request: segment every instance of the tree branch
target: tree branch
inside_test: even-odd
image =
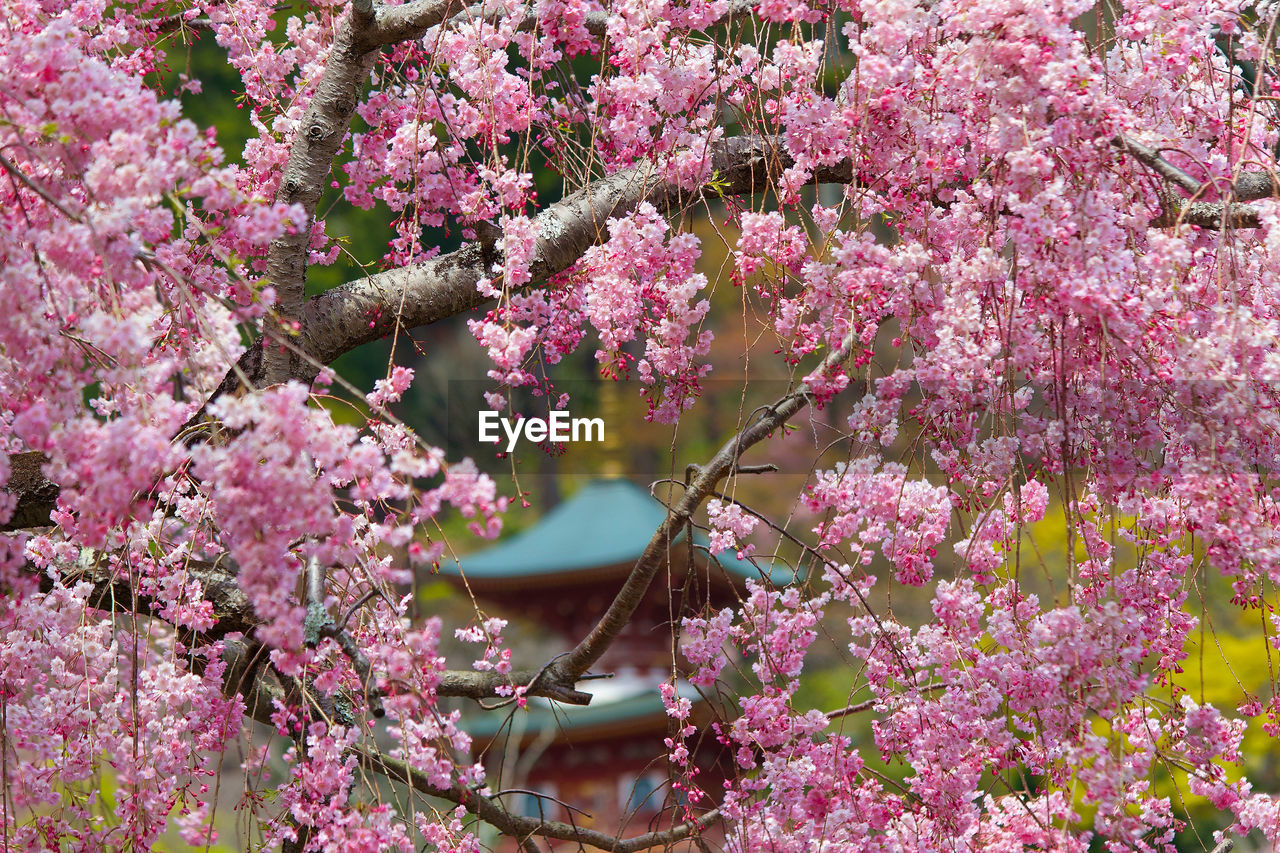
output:
[[[602,655],[630,619],[661,564],[668,545],[721,479],[738,468],[741,455],[805,408],[812,398],[808,385],[801,384],[728,440],[704,467],[693,466],[696,476],[653,537],[606,613],[583,641],[565,656],[536,673],[522,673],[499,679],[494,673],[445,672],[440,679],[437,694],[482,698],[515,680],[527,679],[530,694],[567,701],[591,697],[573,690],[573,685]],[[623,840],[583,827],[513,815],[491,799],[459,786],[439,789],[406,763],[357,747],[355,751],[365,768],[410,785],[416,790],[460,804],[527,847],[532,836],[575,841],[618,853],[633,853],[687,838],[720,816],[716,810],[697,821]],[[241,693],[252,718],[268,723],[276,702],[287,694],[282,685],[271,685],[269,671],[261,665],[261,646],[233,638],[225,646],[227,688]],[[234,629],[249,635],[257,624],[246,597],[236,584],[234,573],[216,564],[200,564],[201,581],[224,598],[214,612],[233,620]],[[98,576],[90,605],[106,609],[150,611],[146,599],[136,596],[125,580]],[[829,373],[848,358],[854,342],[851,335],[824,360],[820,370]],[[317,565],[308,570],[308,604],[319,604],[323,574]],[[44,578],[50,589],[54,581]]]
[[[1258,228],[1261,224],[1258,211],[1244,202],[1280,196],[1280,183],[1274,173],[1265,171],[1249,171],[1241,173],[1229,189],[1229,195],[1235,200],[1227,203],[1195,201],[1197,197],[1212,188],[1212,184],[1202,183],[1162,157],[1159,152],[1120,134],[1112,139],[1112,144],[1153,170],[1169,183],[1190,193],[1193,199],[1189,202],[1171,196],[1166,199],[1167,209],[1150,224],[1154,227],[1171,227],[1181,224],[1195,225],[1210,230],[1217,230],[1223,227],[1242,228]]]
[[[24,452],[9,455],[10,475],[2,490],[16,498],[14,511],[8,520],[0,524],[0,532],[4,532],[44,526],[50,523],[50,515],[56,507],[60,487],[43,476],[42,467],[49,460],[42,452]]]
[[[373,716],[380,718],[385,715],[381,693],[376,684],[369,659],[346,628],[346,618],[341,626],[334,622],[325,605],[325,590],[326,572],[318,560],[313,557],[307,561],[305,596],[306,609],[304,642],[313,649],[323,638],[332,638],[339,646],[355,671],[361,685],[363,694]]]
[[[725,443],[704,467],[693,466],[694,477],[655,533],[607,610],[585,638],[568,654],[551,665],[559,681],[579,678],[602,656],[629,621],[661,565],[671,543],[702,503],[715,489],[719,481],[732,472],[744,452],[771,434],[810,403],[811,392],[807,384],[801,384],[795,391],[779,400]],[[853,336],[847,336],[839,348],[829,354],[820,368],[824,373],[832,371],[849,357],[853,346]]]
[[[361,47],[366,51],[420,38],[427,30],[443,21],[457,5],[447,0],[413,0],[398,6],[378,6],[369,25],[361,34]]]
[[[577,679],[571,680],[557,679],[549,674],[549,667],[539,670],[512,671],[504,679],[491,672],[453,670],[442,673],[437,688],[439,695],[479,700],[498,696],[496,691],[499,686],[515,684],[530,685],[526,695],[547,698],[566,704],[584,706],[590,703],[593,694],[573,689]]]
[[[646,201],[667,213],[702,198],[758,193],[772,187],[784,171],[795,163],[774,137],[745,136],[728,139],[711,145],[712,181],[688,191],[660,178],[657,164],[645,163],[598,180],[545,209],[536,218],[539,234],[530,268],[533,281],[543,281],[569,268],[587,249],[605,241],[607,219],[624,216]],[[477,308],[489,301],[476,290],[479,280],[493,275],[492,266],[502,260],[499,253],[478,242],[424,263],[387,271],[334,288],[311,299],[306,310],[302,346],[321,363],[328,363],[347,351],[390,334],[398,324],[406,329],[428,324]],[[811,183],[849,183],[854,179],[850,160],[818,169]]]
[[[1280,197],[1280,182],[1274,172],[1264,171],[1248,171],[1240,174],[1234,183],[1233,194],[1236,200],[1243,202],[1271,198]]]
[[[299,330],[296,324],[304,324],[306,260],[312,221],[333,163],[345,139],[363,84],[368,80],[381,43],[376,36],[380,26],[371,0],[353,0],[351,13],[340,26],[321,78],[296,129],[275,201],[302,205],[308,219],[300,227],[271,241],[267,257],[266,278],[277,291],[274,314],[264,322],[263,338],[268,341],[290,340]],[[270,385],[304,373],[299,355],[276,343],[265,348],[259,384]],[[451,0],[439,0],[431,3],[413,4],[421,21],[445,19]]]
[[[1209,230],[1220,230],[1224,227],[1242,229],[1252,229],[1262,227],[1258,210],[1246,204],[1236,203],[1227,204],[1206,202],[1194,202],[1189,204],[1183,204],[1164,212],[1151,222],[1152,227],[1173,227],[1180,224],[1194,225]]]
[[[364,769],[406,784],[418,792],[462,805],[479,818],[510,837],[524,839],[535,836],[577,842],[615,853],[631,853],[669,844],[686,838],[722,818],[718,810],[709,811],[696,821],[626,839],[567,823],[527,817],[509,812],[492,798],[484,796],[473,790],[456,785],[446,788],[435,787],[425,776],[404,762],[363,747],[353,747],[353,751]]]
[[[588,705],[592,694],[574,690],[575,681],[564,682],[548,675],[549,667],[537,670],[523,670],[503,676],[496,673],[465,670],[448,670],[441,673],[437,693],[441,696],[478,699],[500,698],[499,688],[508,688],[512,683],[530,685],[526,695],[551,699],[565,704]],[[249,638],[263,621],[257,617],[247,596],[239,586],[234,569],[226,565],[190,559],[181,569],[201,584],[204,600],[211,603],[216,625],[196,639],[218,640],[237,632]],[[126,577],[116,576],[89,561],[75,571],[62,574],[58,581],[66,586],[84,580],[94,585],[87,602],[91,608],[116,612],[130,612],[159,619],[152,597],[137,593]],[[28,562],[23,570],[39,580],[41,591],[49,592],[56,581]],[[319,636],[335,636],[329,632],[331,623],[315,628]],[[343,645],[346,655],[352,653]],[[334,637],[343,646],[342,639]]]
[[[1180,187],[1195,196],[1204,190],[1204,185],[1181,169],[1165,160],[1156,150],[1147,147],[1129,138],[1124,133],[1112,138],[1112,144],[1149,167],[1170,182]]]

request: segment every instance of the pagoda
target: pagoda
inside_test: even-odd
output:
[[[594,695],[590,706],[569,706],[533,698],[526,709],[511,715],[486,715],[465,724],[477,750],[503,789],[527,792],[504,795],[504,805],[527,816],[566,821],[627,838],[679,819],[662,754],[672,721],[666,714],[657,686],[677,676],[677,692],[695,701],[695,723],[710,716],[692,687],[680,679],[673,637],[682,616],[710,605],[717,608],[736,605],[748,578],[765,578],[769,572],[727,553],[710,559],[700,533],[691,544],[683,534],[669,546],[668,557],[624,631],[595,666],[595,673],[611,677],[578,685]],[[529,620],[562,638],[566,650],[588,633],[602,615],[666,515],[666,508],[644,489],[625,479],[601,479],[588,483],[531,527],[486,550],[465,556],[452,574],[488,612]],[[730,760],[712,734],[703,733],[693,754],[699,787],[713,793],[719,789]],[[583,810],[569,815],[561,803]]]

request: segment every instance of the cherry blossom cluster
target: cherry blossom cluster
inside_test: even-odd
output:
[[[578,267],[586,273],[584,314],[601,338],[596,360],[606,364],[623,365],[621,346],[642,335],[646,338],[645,354],[635,366],[638,376],[647,386],[662,385],[659,396],[651,398],[653,416],[662,422],[672,422],[695,403],[699,378],[707,373],[710,367],[695,360],[708,353],[713,333],[699,328],[710,307],[707,299],[696,299],[707,284],[705,276],[693,270],[700,253],[698,237],[688,233],[669,236],[667,225],[650,203],[642,203],[631,217],[609,221],[609,240],[586,251]]]
[[[87,616],[92,585],[83,583],[11,601],[0,621],[0,663],[5,674],[0,693],[5,709],[5,733],[12,752],[7,760],[5,786],[13,807],[39,811],[39,817],[18,823],[11,813],[6,830],[10,844],[19,849],[36,849],[69,841],[99,849],[110,849],[119,834],[148,845],[160,838],[174,810],[193,816],[186,829],[199,834],[203,809],[216,782],[218,755],[239,732],[243,706],[238,699],[226,699],[220,687],[223,666],[216,643],[188,655],[170,634],[150,638]],[[102,814],[95,801],[103,772],[101,755],[111,755],[116,814]]]
[[[1274,578],[1277,538],[1275,357],[1261,337],[1280,331],[1274,297],[1270,202],[1260,203],[1261,229],[1224,233],[1151,227],[1176,201],[1111,143],[1117,133],[1174,146],[1168,161],[1206,184],[1209,200],[1245,169],[1274,167],[1275,125],[1242,97],[1238,75],[1214,39],[1234,32],[1241,58],[1261,55],[1235,6],[1197,2],[1124,5],[1104,60],[1073,23],[1089,3],[849,3],[842,43],[859,61],[834,95],[813,86],[822,53],[803,31],[754,56],[764,75],[756,96],[780,119],[794,187],[840,152],[856,179],[838,208],[743,211],[734,259],[739,280],[753,283],[785,359],[800,360],[846,336],[894,356],[875,359],[848,426],[875,454],[817,474],[803,501],[814,517],[808,606],[821,608],[829,596],[862,612],[850,622],[849,646],[866,678],[849,704],[875,713],[874,743],[853,744],[843,714],[819,717],[791,706],[790,673],[803,669],[812,614],[780,598],[685,622],[684,651],[699,685],[718,681],[728,660],[747,655],[758,685],[735,701],[720,735],[744,766],[724,795],[734,849],[1027,848],[1086,849],[1094,836],[1127,849],[1171,849],[1181,807],[1152,787],[1162,761],[1188,768],[1181,783],[1235,816],[1235,832],[1277,833],[1275,800],[1237,779],[1241,722],[1182,697],[1171,707],[1150,697],[1173,683],[1198,620],[1186,607],[1186,583],[1198,553],[1234,583],[1237,604],[1269,607],[1263,579]],[[1054,597],[1023,587],[1030,531],[1053,516],[1064,520],[1074,547],[1067,590]],[[878,610],[871,568],[889,566],[894,584],[927,585],[933,619],[907,625]],[[984,774],[1016,772],[1044,779],[1007,797],[986,793]],[[760,14],[791,22],[814,12],[794,4],[769,4]],[[723,505],[707,508],[718,547],[730,543]],[[909,767],[901,790],[863,767]],[[876,238],[866,217],[884,217],[895,239]],[[906,438],[917,449],[907,464],[879,459],[900,451]],[[820,387],[818,402],[844,389]]]
[[[857,562],[867,566],[871,561],[871,553],[864,547],[877,542],[883,555],[895,569],[898,582],[916,587],[931,579],[935,547],[945,536],[951,511],[951,499],[947,488],[907,479],[906,467],[891,462],[877,470],[876,459],[862,458],[819,475],[805,501],[811,511],[829,513],[829,519],[816,526],[820,547],[828,547],[847,541]]]
[[[713,731],[736,767],[722,788],[704,790],[693,757],[694,703],[675,676],[661,691],[673,728],[665,747],[688,816],[720,802],[729,850],[1172,849],[1186,808],[1156,782],[1165,774],[1246,831],[1280,842],[1280,804],[1242,773],[1244,714],[1263,713],[1252,695],[1239,712],[1188,696],[1176,679],[1201,620],[1188,592],[1221,575],[1238,607],[1271,612],[1280,571],[1280,292],[1280,202],[1253,201],[1236,217],[1241,176],[1275,174],[1280,130],[1268,57],[1276,6],[1223,0],[1121,0],[1090,30],[1091,0],[611,0],[486,0],[362,59],[337,159],[322,180],[336,205],[391,211],[394,235],[380,262],[413,273],[459,236],[484,263],[467,282],[492,303],[469,327],[490,358],[495,389],[531,384],[589,339],[604,373],[638,376],[660,421],[698,416],[700,382],[738,339],[765,342],[731,356],[786,377],[815,408],[847,400],[848,459],[818,466],[796,501],[796,529],[764,522],[727,498],[707,502],[712,552],[751,557],[765,530],[782,530],[803,579],[783,588],[753,582],[735,607],[681,619],[688,683],[729,700]],[[4,836],[17,848],[149,848],[172,826],[192,845],[216,843],[211,790],[216,761],[254,713],[290,743],[274,797],[245,796],[273,844],[296,840],[309,850],[481,849],[465,814],[486,785],[457,712],[440,707],[440,621],[417,622],[402,586],[445,556],[442,516],[456,512],[478,538],[498,535],[507,500],[475,464],[426,446],[394,414],[415,373],[401,364],[353,397],[362,414],[342,423],[298,381],[210,399],[277,301],[264,260],[277,237],[306,238],[298,263],[335,264],[342,247],[320,209],[273,202],[326,70],[351,59],[352,4],[323,0],[282,12],[268,2],[14,0],[0,15],[0,291],[0,484],[27,453],[60,489],[49,523],[0,536],[0,715],[5,723]],[[226,55],[252,136],[235,167],[156,82],[197,20]],[[399,814],[362,785],[363,756],[380,746],[437,790],[466,792],[458,811]],[[858,674],[846,708],[805,708],[801,686],[833,632]],[[482,615],[453,635],[478,646],[474,669],[507,677],[514,657],[502,619]],[[558,172],[564,195],[603,188],[609,204],[583,214],[582,197],[542,216],[534,175]],[[266,713],[226,686],[247,653],[276,692]],[[692,222],[706,210],[724,245],[728,301]],[[719,166],[728,141],[752,143],[750,161]],[[558,241],[595,229],[569,262]],[[1055,523],[1067,541],[1040,549]],[[18,509],[0,492],[0,522]],[[523,706],[523,685],[498,688]],[[729,324],[711,306],[735,304]]]
[[[706,511],[712,530],[709,539],[709,548],[712,554],[717,554],[729,549],[734,549],[737,557],[742,559],[754,551],[754,546],[745,541],[759,523],[758,518],[744,511],[739,504],[732,502],[722,502],[718,498],[707,502]]]

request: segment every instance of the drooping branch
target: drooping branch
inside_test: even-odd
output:
[[[569,653],[551,665],[558,680],[564,681],[579,678],[600,658],[627,625],[660,567],[669,547],[693,514],[714,491],[721,480],[733,473],[743,453],[781,427],[810,403],[813,394],[807,384],[801,384],[796,390],[780,399],[726,442],[705,466],[691,466],[694,475],[679,500],[670,508],[661,526],[657,529],[609,607],[585,638]],[[831,372],[848,359],[853,347],[853,338],[848,336],[841,346],[827,356],[820,369],[824,373]]]
[[[216,625],[200,636],[206,640],[219,640],[236,633],[249,637],[264,621],[254,613],[250,600],[239,586],[235,569],[229,565],[192,559],[180,568],[189,578],[200,582],[203,600],[211,605]],[[441,696],[478,699],[499,698],[511,684],[530,685],[526,695],[552,699],[566,704],[585,705],[592,699],[590,694],[574,689],[574,682],[557,681],[547,676],[548,668],[514,671],[504,676],[497,673],[465,670],[450,670],[440,673],[437,693]],[[138,592],[128,579],[91,560],[87,560],[74,569],[63,573],[58,581],[65,585],[86,581],[94,585],[86,603],[92,608],[159,618],[158,604],[153,597]],[[33,577],[38,578],[42,591],[52,590],[55,580],[29,562],[24,569]],[[318,636],[334,636],[338,628],[330,622],[317,627]],[[343,640],[334,638],[342,646]]]
[[[366,770],[406,784],[418,792],[462,805],[469,811],[504,834],[516,839],[539,837],[570,841],[617,853],[631,853],[669,845],[689,837],[720,819],[719,809],[707,812],[695,822],[683,823],[665,830],[651,832],[631,838],[624,839],[588,828],[559,821],[552,821],[515,814],[502,807],[493,797],[485,796],[474,790],[456,785],[446,788],[433,785],[426,776],[404,762],[362,747],[356,747],[352,750]]]

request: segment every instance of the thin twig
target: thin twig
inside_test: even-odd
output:
[[[66,217],[72,221],[83,224],[84,220],[81,215],[74,213],[67,208],[47,191],[41,187],[2,154],[0,154],[0,166],[13,177],[56,209]]]
[[[859,713],[873,709],[878,699],[875,698],[849,705],[844,708],[826,712],[827,721],[833,721],[849,715]],[[917,689],[922,693],[944,689],[948,686],[940,683],[923,686]]]
[[[336,630],[341,631],[345,631],[350,618],[365,604],[376,597],[386,597],[379,588],[375,587],[367,592],[363,596],[350,606],[346,612],[336,624]]]

